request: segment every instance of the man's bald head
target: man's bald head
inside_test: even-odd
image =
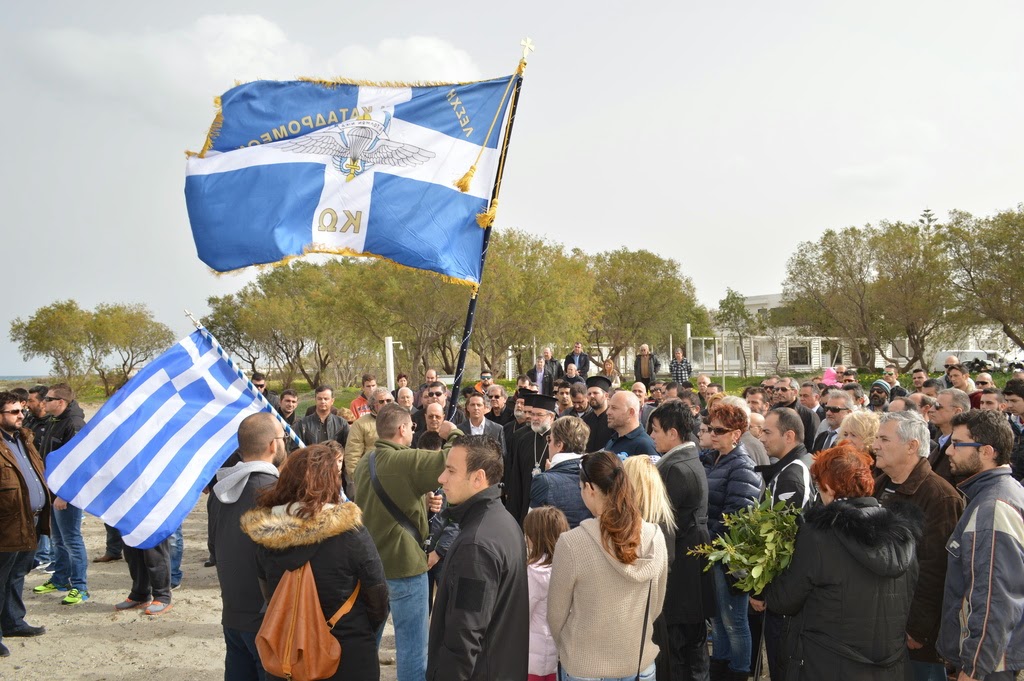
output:
[[[239,426],[238,435],[238,441],[239,455],[243,461],[252,461],[262,459],[267,451],[270,444],[283,434],[283,429],[274,416],[267,412],[260,412],[246,417]]]

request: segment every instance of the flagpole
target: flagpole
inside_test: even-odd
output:
[[[447,419],[452,420],[457,408],[473,327],[479,291],[479,286],[471,296],[469,303],[452,389],[452,399],[448,407]],[[511,98],[508,123],[502,143],[500,159],[506,156],[515,118],[523,77],[520,75],[515,84]],[[484,270],[492,228],[489,223],[484,230],[483,244],[481,253],[480,284],[482,286]],[[499,166],[490,201],[491,206],[496,201],[504,169],[503,161]],[[520,74],[525,67],[527,53],[534,48],[528,38],[523,41],[524,52],[520,67]]]
[[[297,434],[274,407],[267,401],[262,392],[257,389],[210,332],[187,310],[183,311],[200,333],[209,340],[218,353],[247,385],[263,405],[270,407],[270,411],[282,426],[286,437],[290,437],[297,447],[301,448],[305,446]]]

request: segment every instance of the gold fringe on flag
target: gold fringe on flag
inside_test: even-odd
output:
[[[425,273],[438,278],[447,283],[457,285],[470,287],[474,295],[479,288],[479,284],[470,280],[460,279],[430,270],[406,266],[380,255],[368,252],[355,251],[348,248],[333,248],[312,243],[305,246],[302,254],[285,256],[279,261],[246,266],[221,272],[209,268],[210,272],[218,277],[236,274],[253,267],[261,271],[288,265],[295,260],[311,254],[335,255],[375,259],[388,266],[413,272]]]

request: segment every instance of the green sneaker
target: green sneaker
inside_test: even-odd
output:
[[[82,591],[78,589],[72,588],[60,603],[63,605],[75,605],[81,603],[89,599],[89,595],[87,591]]]
[[[70,586],[59,586],[52,581],[51,579],[40,585],[33,588],[33,592],[38,594],[51,593],[57,591],[67,591]]]

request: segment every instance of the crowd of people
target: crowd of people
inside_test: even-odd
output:
[[[1024,378],[1016,375],[998,389],[988,373],[974,376],[952,356],[938,379],[918,369],[904,387],[893,365],[865,390],[853,368],[833,367],[808,381],[774,375],[736,395],[694,370],[678,348],[662,381],[662,364],[646,345],[638,349],[630,386],[611,364],[594,362],[578,342],[562,362],[547,347],[511,394],[487,371],[457,396],[430,369],[416,390],[404,374],[393,393],[366,373],[359,398],[339,413],[330,386],[318,386],[309,413],[298,416],[295,391],[269,392],[261,374],[252,380],[279,412],[252,414],[239,425],[238,448],[209,487],[209,562],[221,582],[226,680],[276,678],[264,671],[256,642],[266,607],[288,573],[309,565],[319,596],[318,616],[338,618],[331,631],[344,651],[334,679],[379,679],[379,643],[389,612],[394,626],[398,680],[743,679],[758,673],[763,650],[771,679],[1012,679],[1024,665]],[[0,394],[1,470],[0,580],[4,587],[2,636],[37,636],[46,632],[27,623],[21,591],[34,562],[46,566],[42,536],[51,538],[54,568],[45,590],[60,592],[69,606],[88,598],[80,511],[46,491],[43,459],[80,429],[83,419],[69,387],[60,385]],[[765,498],[802,510],[792,561],[759,595],[739,591],[733,570],[692,552],[728,531],[728,516]],[[118,545],[115,529],[103,558],[128,560],[133,588],[116,610],[139,608],[156,617],[171,609],[174,537],[152,550]],[[301,437],[301,449],[285,433],[285,422]]]

